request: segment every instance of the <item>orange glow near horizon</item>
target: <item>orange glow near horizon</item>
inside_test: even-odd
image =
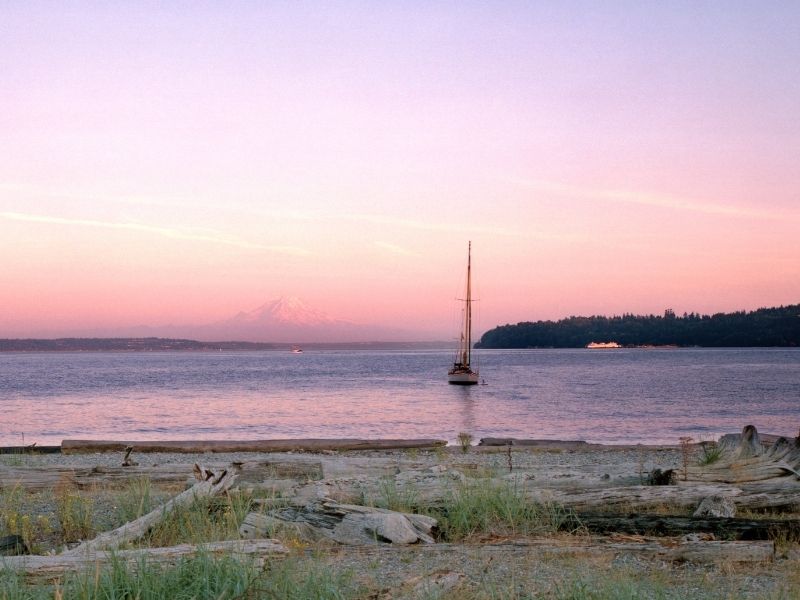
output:
[[[588,314],[721,312],[800,302],[800,179],[795,162],[800,152],[800,89],[795,86],[800,8],[634,6],[508,6],[499,11],[477,3],[402,9],[346,3],[334,7],[264,6],[199,7],[190,14],[173,7],[85,6],[82,12],[13,3],[0,8],[8,36],[4,66],[7,82],[0,125],[6,151],[0,165],[0,251],[4,257],[0,290],[0,338],[70,335],[148,326],[200,324],[223,320],[280,296],[295,296],[337,319],[408,330],[427,340],[452,338],[454,301],[461,293],[468,241],[472,239],[479,332],[504,323]]]

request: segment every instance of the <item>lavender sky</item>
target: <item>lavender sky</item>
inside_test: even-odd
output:
[[[0,337],[55,335],[138,324],[199,323],[223,319],[282,295],[296,296],[337,318],[416,329],[435,339],[451,334],[453,303],[462,288],[468,240],[472,240],[481,330],[509,322],[591,314],[729,311],[800,302],[800,2],[107,2],[0,2]]]

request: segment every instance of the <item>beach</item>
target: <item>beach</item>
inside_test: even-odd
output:
[[[597,513],[691,516],[695,500],[685,494],[710,487],[710,483],[682,479],[683,469],[697,469],[706,451],[700,444],[682,446],[609,446],[555,442],[536,445],[464,446],[455,445],[405,449],[263,453],[140,453],[134,448],[129,456],[130,466],[122,467],[124,452],[24,455],[0,455],[3,491],[7,495],[16,476],[16,490],[30,483],[26,502],[31,519],[51,519],[56,530],[52,497],[66,488],[90,499],[95,522],[111,527],[120,488],[130,495],[129,481],[150,477],[155,505],[191,487],[196,463],[211,472],[238,470],[238,480],[226,495],[249,494],[251,515],[292,514],[309,525],[323,511],[326,520],[334,513],[350,518],[353,505],[371,510],[434,515],[440,523],[414,543],[396,543],[377,537],[366,541],[304,534],[296,522],[271,527],[267,536],[288,547],[288,554],[267,562],[291,565],[301,573],[323,573],[341,587],[342,597],[365,598],[614,597],[628,589],[632,597],[754,598],[795,597],[800,593],[798,540],[775,534],[771,540],[749,541],[705,533],[660,536],[655,532],[597,532],[579,523],[580,514]],[[454,533],[453,524],[442,522],[442,506],[448,506],[450,520],[455,513],[452,497],[473,495],[479,490],[495,490],[501,495],[522,498],[525,506],[546,507],[534,524],[529,517],[475,525],[471,531]],[[796,478],[786,478],[780,485],[790,491],[789,507],[761,510],[739,507],[738,517],[797,519],[800,488]],[[645,485],[655,469],[677,473],[672,486]],[[762,484],[714,484],[734,498],[748,498],[750,487]],[[53,546],[54,534],[37,544],[43,553],[70,552],[79,542]],[[46,473],[59,473],[57,483],[42,481]],[[483,505],[498,501],[497,495],[481,497]],[[662,502],[657,499],[662,489],[674,494]],[[652,502],[646,499],[656,489]]]

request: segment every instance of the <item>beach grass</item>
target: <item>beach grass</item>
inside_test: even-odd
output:
[[[231,491],[217,497],[199,497],[187,506],[177,507],[159,523],[149,531],[139,544],[143,547],[165,547],[184,543],[201,544],[207,542],[239,539],[238,529],[252,507],[252,496],[245,492]]]
[[[155,505],[153,491],[151,481],[149,477],[136,477],[127,481],[126,485],[120,493],[115,494],[116,500],[115,504],[117,520],[121,524],[137,519],[153,510]]]
[[[702,454],[698,460],[698,465],[705,466],[713,464],[719,461],[723,453],[723,448],[715,442],[704,442],[700,444]]]
[[[173,565],[154,564],[143,559],[133,566],[116,560],[103,569],[91,568],[81,572],[66,575],[53,582],[26,582],[21,572],[0,568],[0,600],[76,599],[83,600],[133,599],[218,600],[241,598],[283,598],[293,600],[353,599],[363,597],[350,572],[338,572],[317,562],[298,558],[281,559],[260,569],[254,562],[227,555],[214,557],[201,553],[193,557],[182,559]]]
[[[56,489],[56,515],[60,528],[63,540],[67,542],[74,542],[89,539],[93,536],[96,530],[93,518],[93,506],[94,500],[89,496],[63,486]]]
[[[0,489],[0,536],[17,535],[21,537],[26,547],[33,552],[39,551],[45,538],[52,533],[53,527],[49,519],[42,515],[30,514],[29,506],[32,500],[18,484],[11,487]]]
[[[444,540],[451,541],[464,541],[476,536],[536,535],[556,533],[569,515],[565,509],[556,503],[533,503],[527,498],[523,485],[516,482],[505,482],[499,483],[488,480],[473,479],[457,483],[445,497],[444,504],[430,509],[429,514],[439,520],[439,529]]]

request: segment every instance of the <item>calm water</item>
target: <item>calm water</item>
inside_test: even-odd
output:
[[[475,352],[486,385],[465,388],[447,385],[445,377],[452,351],[308,351],[300,355],[283,352],[180,353],[84,353],[0,354],[0,446],[24,443],[57,444],[63,439],[263,439],[305,437],[435,437],[453,441],[462,430],[475,437],[502,436],[636,443],[676,443],[681,435],[706,440],[753,423],[760,431],[795,436],[800,426],[800,349],[626,349],[622,350],[544,350]]]

